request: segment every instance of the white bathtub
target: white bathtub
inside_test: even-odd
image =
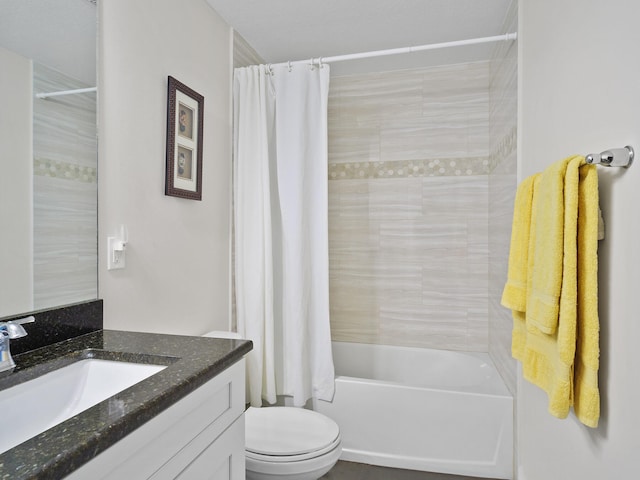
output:
[[[343,446],[342,460],[399,468],[511,480],[513,467],[513,400],[487,354],[455,352],[415,348],[333,342],[333,353],[336,372],[336,392],[332,402],[316,401],[313,408],[337,421],[341,431]]]

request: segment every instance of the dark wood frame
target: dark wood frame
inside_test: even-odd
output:
[[[171,76],[168,76],[167,136],[166,151],[166,162],[165,195],[197,200],[202,200],[202,170],[204,97]],[[195,162],[192,161],[192,169],[194,162],[196,167],[194,189],[182,188],[176,167],[177,163],[177,147],[195,150]],[[196,129],[191,126],[191,135],[197,137],[183,140],[176,137],[179,119],[177,113],[180,94],[187,96],[186,100],[191,102],[194,106],[191,119],[197,121]]]

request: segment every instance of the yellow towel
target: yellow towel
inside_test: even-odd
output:
[[[568,414],[572,403],[573,367],[576,346],[577,296],[577,249],[576,245],[579,185],[578,167],[584,162],[584,157],[571,157],[567,165],[566,161],[559,162],[565,171],[560,189],[562,193],[562,208],[561,229],[559,235],[562,245],[559,252],[554,252],[559,258],[560,270],[554,322],[556,326],[554,333],[549,334],[537,328],[539,324],[531,319],[530,304],[533,294],[528,300],[526,314],[526,327],[527,333],[523,364],[523,373],[524,377],[547,392],[549,401],[548,409],[551,414],[559,418],[565,418]],[[551,243],[545,242],[548,232],[539,225],[546,225],[549,216],[557,217],[557,210],[550,212],[548,198],[541,196],[549,193],[547,189],[543,189],[546,169],[540,180],[533,203],[535,233],[532,237],[532,251],[531,280],[533,284],[545,276],[536,274],[545,268],[549,268],[550,262],[544,257],[542,247]]]
[[[524,227],[525,232],[512,233],[512,249],[516,249],[514,256],[510,253],[509,276],[503,295],[503,304],[509,304],[513,311],[512,355],[522,362],[524,377],[547,392],[549,401],[548,411],[559,418],[566,418],[572,404],[579,419],[587,426],[597,427],[599,412],[599,397],[597,383],[598,356],[597,274],[598,199],[596,166],[583,166],[584,158],[576,156],[559,162],[564,170],[562,185],[562,212],[560,238],[562,245],[558,253],[561,269],[555,309],[557,316],[549,322],[555,325],[554,333],[548,334],[538,328],[537,320],[532,322],[530,309],[534,279],[539,281],[544,275],[537,275],[538,269],[549,266],[541,250],[541,245],[557,246],[558,242],[547,242],[548,230],[540,225],[548,225],[549,213],[557,219],[557,210],[549,211],[548,189],[543,188],[544,175],[534,176],[531,186],[524,182],[520,187],[532,190],[529,225]],[[519,279],[526,278],[526,285],[514,294],[513,283],[512,258],[524,259],[522,239],[528,233],[529,240],[525,266],[520,263]],[[514,213],[514,229],[527,223]],[[526,304],[523,309],[519,303],[522,290],[526,292]],[[517,193],[515,208],[526,213]]]
[[[509,309],[521,312],[525,312],[527,293],[527,271],[531,216],[534,182],[540,174],[535,174],[522,181],[516,192],[515,200],[508,267],[508,276],[502,297],[501,304]]]
[[[540,173],[523,180],[516,194],[516,202],[514,206],[514,222],[511,234],[511,250],[509,254],[509,275],[525,279],[524,293],[525,297],[522,308],[512,308],[513,324],[513,329],[511,337],[511,355],[524,363],[528,336],[526,322],[526,300],[533,270],[533,260],[532,249],[535,242],[537,207],[535,200],[540,182]],[[516,273],[511,271],[512,267],[511,260],[511,252],[523,249],[528,253],[521,253],[516,256],[521,259],[519,263],[514,263],[514,268],[518,268],[522,271]],[[523,196],[530,190],[531,197],[528,204],[518,203],[518,198]],[[502,296],[502,304],[509,303],[509,296],[506,286]],[[514,234],[514,230],[524,229],[525,230]],[[528,245],[521,245],[526,238]]]
[[[590,427],[597,427],[600,411],[600,398],[598,386],[599,350],[598,287],[597,281],[598,263],[597,259],[599,214],[597,169],[595,165],[582,166],[580,170],[578,229],[578,296],[577,303],[578,325],[577,348],[575,364],[574,411],[581,422]]]
[[[520,268],[524,269],[524,277],[526,278],[525,293],[525,297],[528,297],[528,292],[532,277],[533,267],[533,246],[535,245],[536,219],[537,212],[535,200],[541,176],[539,173],[529,177],[532,182],[531,186],[527,186],[523,180],[524,189],[531,189],[531,202],[529,205],[529,225],[524,221],[520,224],[520,228],[525,228],[527,232],[523,233],[528,239],[528,245],[524,246],[516,244],[515,248],[525,248],[527,253],[525,257],[526,265],[520,265]],[[526,357],[528,334],[526,324],[526,298],[522,310],[516,309],[512,309],[513,324],[512,337],[512,356],[521,361],[524,366]],[[506,288],[503,294],[503,305],[505,296]],[[526,208],[522,213],[527,214]],[[513,250],[514,246],[512,241],[511,247]],[[515,208],[522,207],[516,204]],[[514,229],[517,227],[514,223]],[[511,270],[511,263],[509,266]]]
[[[536,227],[537,240],[534,249],[534,270],[527,303],[527,325],[532,326],[547,334],[552,334],[556,331],[559,313],[559,300],[561,294],[565,249],[567,245],[565,227],[567,218],[573,223],[577,214],[577,190],[578,168],[584,161],[584,157],[572,156],[551,165],[542,173],[537,198],[538,208],[543,214],[539,217]],[[576,188],[575,195],[575,215],[565,215],[565,202],[568,198],[564,189],[567,174],[574,176]],[[571,230],[573,225],[568,225]]]

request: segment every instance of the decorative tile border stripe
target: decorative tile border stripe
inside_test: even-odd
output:
[[[498,143],[495,148],[491,153],[490,158],[490,171],[493,171],[501,162],[515,151],[517,147],[517,128],[515,125]]]
[[[46,159],[34,158],[34,175],[40,176],[44,176],[80,182],[87,183],[97,183],[97,168],[73,164]]]
[[[329,163],[328,180],[342,180],[390,178],[426,177],[441,176],[457,176],[488,175],[490,166],[489,157],[475,157],[471,158],[444,158],[396,161],[361,162],[347,163]]]

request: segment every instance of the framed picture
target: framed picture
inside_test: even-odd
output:
[[[203,117],[204,97],[169,75],[168,80],[167,137],[165,195],[181,197],[187,199],[202,200],[202,156],[203,134]]]

